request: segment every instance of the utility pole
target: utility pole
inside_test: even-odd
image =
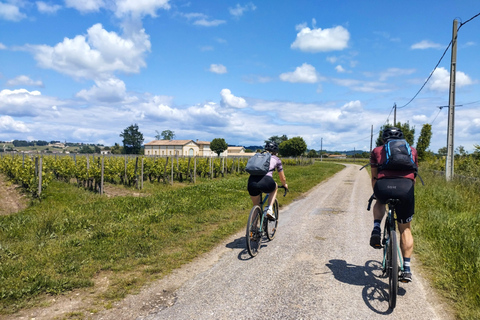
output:
[[[323,142],[323,138],[321,138],[321,147],[320,151],[321,161],[323,161],[322,154]]]
[[[454,174],[454,126],[455,104],[455,93],[456,71],[456,62],[457,40],[457,25],[458,21],[455,19],[453,23],[452,42],[451,57],[450,82],[449,101],[448,123],[447,136],[447,152],[445,172],[446,180],[449,181],[453,178]]]
[[[393,125],[395,128],[396,124],[396,116],[397,106],[395,102],[394,104],[394,120]]]
[[[372,151],[373,136],[373,124],[371,127],[371,133],[370,148],[370,154]]]

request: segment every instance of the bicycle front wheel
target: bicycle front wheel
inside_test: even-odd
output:
[[[277,229],[278,222],[279,216],[279,208],[277,199],[276,198],[273,207],[274,214],[275,218],[275,220],[273,221],[267,219],[266,229],[267,237],[270,241],[274,239]]]
[[[262,235],[261,225],[262,213],[260,206],[254,206],[251,211],[248,219],[246,231],[246,244],[248,252],[252,257],[256,256],[261,247]]]
[[[399,276],[397,248],[398,246],[396,232],[395,230],[390,230],[390,236],[388,248],[387,253],[387,259],[389,267],[389,305],[390,309],[394,309],[396,305],[396,301],[398,290],[398,274]]]

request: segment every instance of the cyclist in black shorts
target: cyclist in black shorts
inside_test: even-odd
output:
[[[260,205],[260,193],[269,193],[268,203],[265,209],[268,219],[275,219],[273,213],[273,209],[272,205],[275,200],[278,188],[277,184],[273,178],[273,171],[278,170],[280,181],[285,188],[288,189],[288,187],[281,160],[277,156],[279,149],[277,143],[271,141],[266,143],[265,148],[266,151],[271,153],[270,165],[269,172],[264,176],[250,175],[247,188],[253,203],[253,205]]]
[[[410,282],[412,279],[412,274],[410,266],[410,261],[413,250],[413,237],[411,231],[411,223],[414,213],[415,206],[414,193],[414,188],[416,177],[416,170],[379,170],[379,168],[385,161],[386,157],[386,153],[382,145],[372,150],[370,159],[372,179],[372,186],[377,200],[373,208],[374,226],[370,240],[370,245],[374,248],[381,248],[381,228],[380,224],[385,214],[385,205],[388,199],[399,199],[401,202],[396,207],[398,227],[400,234],[400,245],[404,262],[404,271],[400,278],[401,282]],[[396,139],[404,139],[404,134],[399,128],[391,127],[383,129],[382,138],[384,143]],[[411,151],[411,156],[416,167],[418,168],[418,160],[416,148],[410,147]]]

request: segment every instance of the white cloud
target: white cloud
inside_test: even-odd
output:
[[[126,87],[124,82],[116,78],[111,78],[105,81],[95,80],[96,85],[92,86],[89,90],[82,90],[75,95],[88,101],[109,102],[118,102],[124,100],[126,96]]]
[[[406,69],[394,68],[390,68],[385,71],[381,72],[379,78],[380,81],[385,81],[389,78],[391,77],[395,77],[405,75],[410,75],[412,74],[417,70],[413,69]]]
[[[19,21],[27,17],[26,16],[26,15],[20,12],[20,10],[18,6],[11,3],[6,3],[0,2],[0,19],[2,19],[10,21]]]
[[[345,73],[346,71],[341,65],[337,65],[335,68],[335,70],[339,73]]]
[[[353,91],[364,92],[370,92],[368,93],[377,92],[388,92],[393,90],[384,82],[379,82],[363,81],[352,79],[332,79],[334,83],[338,84],[338,85],[347,87]]]
[[[291,49],[298,49],[305,52],[325,52],[329,51],[342,50],[348,47],[348,43],[350,36],[348,30],[341,26],[328,29],[311,29],[303,25],[296,28],[300,29],[295,40],[291,45]]]
[[[74,8],[75,9],[83,13],[92,12],[96,12],[100,10],[101,8],[105,7],[105,2],[102,0],[65,0],[65,3],[66,7]]]
[[[129,73],[138,73],[141,67],[145,67],[144,55],[146,51],[150,51],[150,45],[149,37],[143,28],[128,38],[123,38],[114,32],[109,32],[104,29],[101,24],[96,24],[87,30],[87,36],[79,35],[72,39],[64,38],[64,41],[52,47],[45,45],[30,45],[29,48],[34,51],[35,58],[41,67],[58,71],[76,78],[90,78],[88,79],[109,78],[114,73],[118,71]]]
[[[286,81],[294,83],[315,83],[323,79],[318,74],[313,66],[305,63],[301,66],[296,68],[294,72],[281,73],[280,78],[282,81]]]
[[[439,49],[443,47],[442,45],[432,42],[428,40],[423,40],[419,42],[412,45],[411,48],[411,49],[415,50],[416,49],[422,49],[420,50],[433,48],[435,49]]]
[[[222,97],[221,101],[221,105],[225,107],[244,108],[248,106],[247,101],[243,98],[234,96],[229,89],[222,89],[220,93],[221,97]]]
[[[220,64],[211,64],[210,67],[209,71],[215,73],[219,74],[223,74],[227,73],[227,69],[224,65]]]
[[[442,67],[436,69],[431,78],[429,82],[429,89],[435,91],[448,91],[450,86],[450,75],[449,71]],[[473,84],[474,82],[468,75],[460,71],[456,71],[456,79],[455,83],[456,87],[461,87]]]
[[[247,5],[243,6],[242,6],[239,4],[237,4],[235,8],[229,8],[229,10],[230,14],[236,17],[239,17],[243,15],[244,13],[245,12],[250,10],[252,11],[256,10],[256,6],[252,3],[248,3]]]
[[[120,17],[130,14],[135,17],[149,15],[156,18],[156,11],[159,9],[163,9],[167,10],[171,8],[170,7],[169,0],[117,0],[115,14]]]
[[[0,127],[2,131],[11,132],[21,132],[19,133],[31,132],[28,128],[23,122],[14,120],[12,117],[8,116],[0,116]]]
[[[8,80],[6,83],[7,86],[33,86],[42,87],[44,86],[42,81],[38,80],[39,81],[35,81],[29,78],[28,76],[24,75],[20,75],[13,79]]]
[[[37,9],[40,13],[53,14],[57,12],[57,11],[61,9],[61,6],[59,5],[51,5],[46,3],[42,1],[36,1]]]
[[[220,25],[226,23],[226,21],[224,20],[215,20],[199,19],[194,22],[194,25],[196,25],[208,27],[212,27]]]
[[[5,50],[7,48],[4,44],[0,43],[0,50]]]

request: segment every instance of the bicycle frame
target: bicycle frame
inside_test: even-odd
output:
[[[390,230],[396,230],[396,220],[394,215],[395,209],[395,205],[393,204],[388,204],[388,208],[386,220],[385,220],[383,245],[388,247],[390,243],[388,235],[390,234]],[[404,271],[403,264],[403,257],[401,253],[401,249],[399,243],[397,243],[397,255],[399,259],[399,264],[401,272],[402,271]],[[382,265],[385,274],[386,270],[386,258],[387,250],[384,250],[384,253]]]

